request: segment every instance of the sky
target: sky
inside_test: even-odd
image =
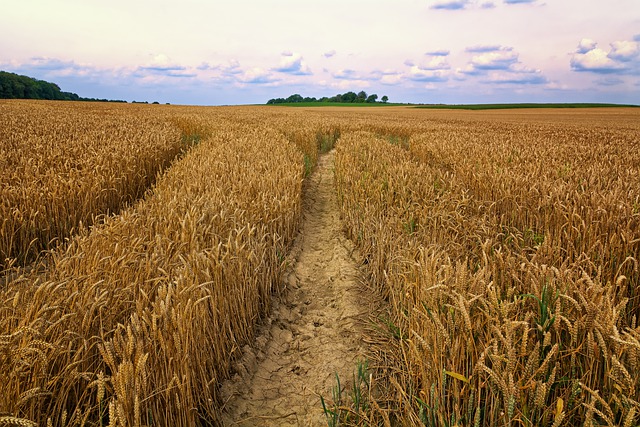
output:
[[[561,102],[603,102],[640,104],[640,0],[180,0],[0,0],[0,69],[57,83],[62,89],[87,97],[198,105],[257,104],[296,93],[320,98],[350,91],[389,96],[389,102],[436,103]]]

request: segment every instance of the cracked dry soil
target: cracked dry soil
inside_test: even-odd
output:
[[[222,421],[225,426],[327,426],[319,395],[330,399],[336,373],[344,384],[351,383],[357,362],[365,359],[365,345],[362,339],[362,320],[368,312],[368,298],[362,298],[363,289],[358,280],[359,274],[352,243],[343,235],[335,192],[333,170],[335,154],[333,150],[320,158],[316,171],[310,176],[303,200],[303,222],[290,256],[290,266],[285,276],[286,289],[281,295],[273,298],[272,313],[259,328],[254,346],[246,346],[239,361],[235,364],[233,377],[222,385],[221,391],[224,403]]]

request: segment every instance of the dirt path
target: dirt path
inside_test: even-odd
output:
[[[327,426],[319,395],[330,398],[336,372],[344,384],[351,383],[357,360],[364,360],[364,347],[358,319],[368,308],[360,294],[357,283],[358,271],[352,256],[353,245],[342,233],[335,194],[333,173],[334,151],[321,158],[306,190],[302,230],[292,250],[293,264],[286,279],[287,290],[281,298],[274,298],[272,315],[261,328],[254,348],[243,348],[244,356],[236,368],[236,375],[222,386],[222,393],[225,400],[223,422],[227,426]]]

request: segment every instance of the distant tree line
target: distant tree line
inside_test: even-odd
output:
[[[120,100],[113,100],[90,98],[84,98],[74,93],[62,91],[57,84],[35,79],[27,76],[15,74],[10,72],[0,71],[0,99],[29,99],[52,100],[83,101],[108,102],[127,102]]]
[[[378,99],[378,95],[376,94],[367,95],[366,91],[361,91],[357,93],[350,91],[343,94],[338,94],[332,97],[324,97],[320,98],[310,97],[303,97],[298,94],[294,94],[286,98],[279,98],[271,99],[266,103],[269,105],[273,104],[296,103],[310,103],[314,102],[323,103],[331,102],[340,103],[376,103]],[[388,97],[386,95],[381,98],[382,103],[386,103],[388,101]]]

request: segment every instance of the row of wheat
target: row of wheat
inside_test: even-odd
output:
[[[271,292],[277,288],[287,250],[298,228],[304,167],[303,152],[275,125],[250,123],[253,116],[232,109],[213,113],[206,110],[186,109],[174,112],[174,120],[185,128],[198,121],[197,128],[210,134],[162,176],[147,197],[134,206],[75,237],[64,251],[53,252],[48,261],[49,267],[44,273],[27,275],[10,282],[0,293],[0,412],[44,425],[190,425],[215,422],[221,406],[217,399],[218,384],[228,373],[230,361],[252,338],[255,323],[268,310]]]
[[[638,146],[633,134],[592,126],[592,135],[552,124],[529,126],[489,121],[481,124],[438,120],[389,136],[392,127],[366,132],[343,132],[339,142],[336,163],[337,192],[347,230],[364,255],[374,284],[391,304],[391,316],[386,319],[394,350],[387,349],[390,396],[397,418],[406,424],[447,425],[637,425],[640,408],[640,330],[636,321],[640,304],[638,296],[639,216]]]
[[[141,197],[154,180],[157,173],[169,164],[185,147],[184,133],[163,114],[133,106],[101,104],[54,103],[11,100],[0,103],[0,271],[12,265],[25,265],[33,261],[41,252],[70,236],[75,228],[92,224],[97,216],[118,212],[125,205]]]

